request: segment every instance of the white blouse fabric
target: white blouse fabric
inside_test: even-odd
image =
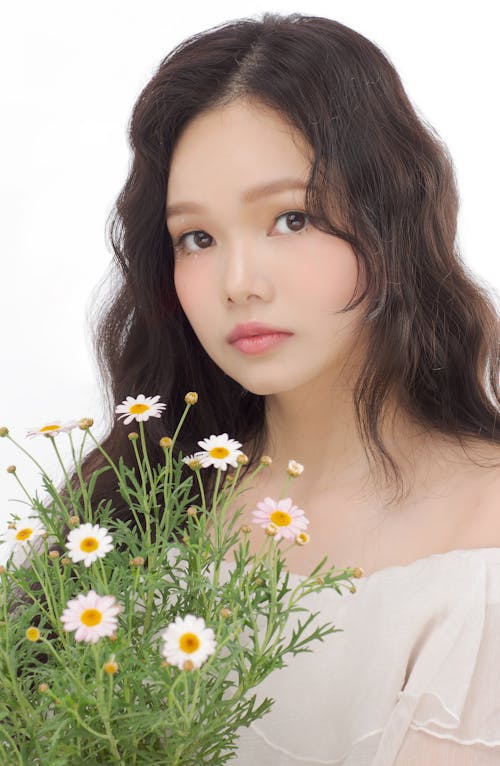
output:
[[[275,671],[256,688],[258,702],[266,696],[276,700],[269,714],[241,730],[238,754],[231,762],[238,766],[312,766],[318,764],[345,766],[500,766],[500,548],[482,548],[435,554],[403,566],[392,566],[355,581],[357,593],[329,591],[308,595],[301,604],[319,613],[316,624],[332,623],[341,630],[312,645],[312,652],[290,657],[286,668]],[[292,575],[290,580],[300,581],[300,575]]]

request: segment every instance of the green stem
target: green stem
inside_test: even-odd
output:
[[[192,405],[191,405],[187,403],[184,411],[180,419],[174,434],[172,438],[172,450],[175,443],[188,413]]]
[[[132,441],[133,448],[140,474],[141,480],[144,507],[143,510],[146,527],[146,533],[148,542],[149,544],[151,538],[150,529],[150,510],[147,498],[146,483],[146,478],[138,450],[135,437]],[[143,529],[141,524],[141,533]]]
[[[23,491],[28,499],[30,503],[31,507],[33,507],[34,503],[33,504],[34,499],[29,493],[19,478],[17,472],[13,474],[15,478]]]
[[[73,439],[70,431],[68,435],[70,442],[73,460],[79,481],[83,499],[85,521],[90,522],[92,521],[92,511],[89,496],[87,490],[87,486],[83,478],[81,467],[82,449],[80,451],[79,459],[77,459]],[[86,431],[85,431],[82,443],[85,439]]]
[[[104,456],[116,475],[120,489],[125,493],[125,498],[129,505],[132,510],[132,501],[128,492],[128,488],[121,475],[116,465],[112,459],[95,438],[90,430],[87,431],[89,435],[99,452]]]
[[[50,481],[50,479],[48,475],[43,467],[31,454],[8,434],[7,437],[11,442],[31,460],[38,468],[41,472],[43,476]]]
[[[197,478],[198,484],[200,491],[200,496],[202,508],[206,509],[206,500],[205,496],[203,483],[201,479],[201,470],[202,469],[198,468],[194,470]]]
[[[74,494],[69,475],[63,461],[59,450],[55,441],[55,437],[49,437],[61,468],[62,469],[69,498],[72,506],[76,509]]]
[[[152,490],[154,483],[149,458],[147,450],[145,438],[144,424],[141,420],[139,423],[139,428],[141,441],[141,445],[143,453],[143,458],[146,465],[147,470],[151,488]]]
[[[97,704],[101,719],[104,726],[112,754],[117,762],[124,765],[120,755],[115,737],[113,735],[110,721],[110,717],[106,703],[104,694],[103,677],[103,672],[99,657],[99,650],[96,644],[92,646],[95,662],[97,689]]]

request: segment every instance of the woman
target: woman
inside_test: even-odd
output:
[[[338,567],[360,565],[365,573],[355,598],[321,597],[317,607],[344,631],[268,680],[262,691],[278,700],[272,712],[243,734],[237,764],[493,764],[500,758],[500,690],[492,681],[498,656],[500,539],[498,504],[500,473],[498,319],[492,301],[465,270],[455,247],[458,198],[451,159],[441,141],[419,120],[392,65],[372,42],[335,21],[296,14],[288,17],[266,14],[262,19],[232,22],[188,39],[165,58],[135,104],[129,131],[135,159],[111,221],[111,238],[122,276],[120,290],[100,322],[95,340],[113,404],[140,392],[158,394],[169,404],[161,422],[149,429],[150,453],[160,461],[159,437],[174,429],[188,389],[200,393],[180,447],[190,452],[202,434],[226,432],[243,442],[251,465],[266,451],[274,462],[246,494],[247,514],[266,496],[279,498],[285,461],[292,457],[307,466],[292,497],[310,518],[311,543],[289,555],[287,563],[296,576],[307,572],[326,554]],[[111,455],[130,455],[127,434],[119,422],[103,445]],[[90,472],[100,461],[91,454],[85,469]],[[99,492],[111,496],[104,477]]]

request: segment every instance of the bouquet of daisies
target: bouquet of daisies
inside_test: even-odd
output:
[[[1,538],[5,564],[0,567],[0,764],[59,766],[70,764],[157,764],[191,766],[226,763],[237,750],[238,729],[265,715],[273,701],[267,697],[258,705],[254,689],[266,676],[336,628],[329,624],[318,626],[313,613],[300,603],[307,594],[327,588],[356,590],[351,579],[362,575],[361,569],[337,571],[324,560],[309,574],[291,583],[285,555],[291,546],[308,543],[308,519],[289,497],[267,498],[253,511],[254,527],[238,523],[245,506],[230,511],[254,475],[271,463],[267,457],[240,479],[240,471],[248,462],[239,442],[223,433],[199,440],[200,451],[185,457],[174,449],[181,426],[198,396],[193,392],[186,394],[186,407],[174,435],[161,438],[164,462],[153,466],[147,455],[145,431],[149,417],[160,417],[165,405],[156,397],[129,397],[115,409],[126,425],[137,420],[139,431],[130,433],[136,464],[115,463],[92,434],[92,420],[48,424],[28,432],[30,436],[45,434],[65,471],[65,487],[57,488],[39,463],[45,495],[31,497],[12,465],[8,469],[26,495],[30,515],[13,516]],[[97,477],[105,470],[114,471],[117,488],[130,512],[128,521],[116,517],[111,500],[93,502]],[[91,443],[103,454],[104,465],[85,482],[81,468],[84,451]],[[62,433],[70,440],[74,464],[71,476],[66,469],[56,442]],[[249,534],[262,534],[260,552],[250,554]],[[301,473],[303,467],[291,460],[285,482]],[[0,433],[29,455],[4,427]],[[224,560],[230,550],[234,560]],[[211,472],[208,493],[207,472]]]

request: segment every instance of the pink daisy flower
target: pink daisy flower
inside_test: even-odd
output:
[[[68,602],[66,607],[61,616],[61,620],[66,631],[75,631],[75,640],[95,643],[102,637],[110,636],[116,631],[117,625],[116,615],[121,611],[121,606],[117,604],[114,596],[100,596],[91,589],[86,595],[81,594]]]
[[[309,524],[309,520],[305,516],[304,511],[293,504],[291,498],[286,498],[276,501],[270,497],[266,497],[263,502],[257,503],[257,508],[252,513],[254,523],[259,524],[262,528],[266,528],[269,524],[273,524],[278,530],[277,534],[274,536],[275,540],[284,539],[294,540],[300,533],[304,532]]]

